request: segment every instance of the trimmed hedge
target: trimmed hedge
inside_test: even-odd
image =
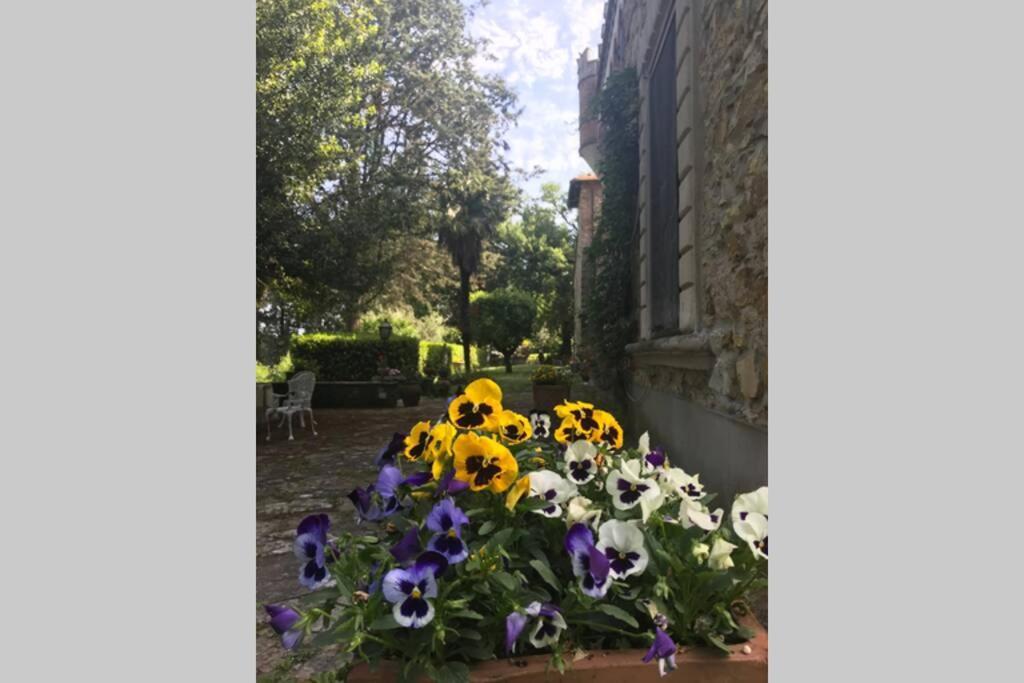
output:
[[[465,371],[464,354],[463,347],[458,344],[439,342],[430,342],[422,341],[419,347],[419,365],[421,373],[425,373],[429,368],[435,376],[441,368],[447,367],[451,374]],[[473,346],[471,349],[473,368],[481,368],[484,364],[484,355],[480,348]]]
[[[377,374],[380,354],[386,354],[389,367],[397,368],[405,375],[410,375],[419,368],[420,341],[412,337],[392,337],[386,344],[379,339],[357,338],[350,334],[338,334],[318,333],[293,337],[291,348],[292,363],[295,371],[312,370],[320,381],[368,381]]]

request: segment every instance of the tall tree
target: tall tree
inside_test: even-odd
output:
[[[351,328],[365,310],[393,295],[392,280],[414,252],[417,240],[436,239],[438,201],[453,174],[461,175],[475,153],[496,148],[501,133],[516,118],[515,98],[500,78],[480,75],[473,66],[479,45],[465,33],[467,11],[459,0],[259,0],[257,10],[257,148],[258,224],[257,245],[258,308],[265,304],[267,288],[278,290],[277,299],[302,300],[312,322],[340,320]]]
[[[517,198],[517,194],[500,162],[496,162],[483,153],[478,152],[471,165],[461,173],[453,173],[447,187],[443,190],[438,235],[438,241],[450,254],[459,274],[458,317],[457,322],[463,344],[467,373],[471,368],[471,347],[473,340],[470,311],[471,276],[476,273],[480,265],[484,241],[492,237]]]

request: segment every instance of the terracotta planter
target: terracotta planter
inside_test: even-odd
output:
[[[743,617],[740,621],[755,630],[755,636],[745,644],[730,646],[733,654],[728,657],[708,648],[692,647],[681,648],[676,655],[677,671],[663,679],[659,677],[657,662],[643,663],[644,650],[593,651],[585,658],[574,663],[563,677],[554,670],[545,670],[551,658],[547,655],[533,655],[525,657],[489,661],[470,666],[470,680],[476,682],[513,681],[517,683],[544,683],[553,680],[596,683],[670,683],[676,679],[681,683],[765,683],[768,679],[768,633],[751,617]],[[392,662],[384,662],[374,671],[362,664],[352,669],[347,680],[351,683],[389,682],[397,680],[398,666]],[[749,646],[751,654],[743,654],[744,645]]]
[[[556,384],[552,385],[538,384],[533,384],[533,408],[551,412],[555,406],[570,398],[570,386]]]

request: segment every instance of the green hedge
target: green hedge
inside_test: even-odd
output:
[[[379,339],[357,338],[350,334],[337,334],[319,333],[298,336],[292,339],[291,352],[294,371],[312,370],[320,381],[367,381],[377,374],[380,354],[386,354],[388,365],[409,375],[417,370],[419,365],[420,341],[412,337],[392,337],[386,344]]]
[[[420,371],[424,373],[429,369],[436,375],[441,368],[447,367],[452,374],[464,372],[465,368],[463,347],[458,344],[439,342],[425,342],[420,342],[419,355],[419,363]],[[471,347],[473,367],[478,368],[484,364],[484,355],[481,349],[477,347]]]

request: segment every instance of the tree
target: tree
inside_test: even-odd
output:
[[[474,297],[472,304],[473,312],[473,325],[477,340],[482,344],[492,347],[503,355],[507,374],[512,372],[512,356],[526,338],[531,335],[536,313],[535,303],[532,297],[525,293],[510,289],[482,293]]]
[[[532,295],[536,305],[538,333],[559,343],[560,353],[564,356],[570,355],[574,321],[574,307],[573,272],[575,256],[576,226],[566,216],[565,197],[557,184],[547,183],[542,186],[541,196],[527,203],[520,212],[520,220],[507,222],[500,226],[490,248],[497,256],[497,262],[486,277],[486,289],[514,288]]]
[[[396,275],[411,267],[409,256],[423,240],[438,240],[438,213],[452,177],[464,175],[475,154],[494,156],[502,133],[516,118],[515,98],[499,77],[480,75],[473,64],[480,46],[465,33],[467,9],[456,0],[258,0],[257,11],[257,309],[275,309],[275,302],[289,300],[293,312],[301,311],[311,318],[295,322],[309,329],[331,321],[351,330],[373,306],[394,304],[401,294],[393,285]]]
[[[474,164],[463,173],[453,175],[443,197],[441,219],[438,232],[438,241],[450,254],[459,273],[458,326],[461,334],[467,373],[471,370],[471,346],[473,342],[473,332],[470,322],[470,310],[471,276],[478,270],[481,260],[484,241],[494,235],[499,224],[505,217],[517,194],[507,175],[502,173],[501,165],[479,153]]]

